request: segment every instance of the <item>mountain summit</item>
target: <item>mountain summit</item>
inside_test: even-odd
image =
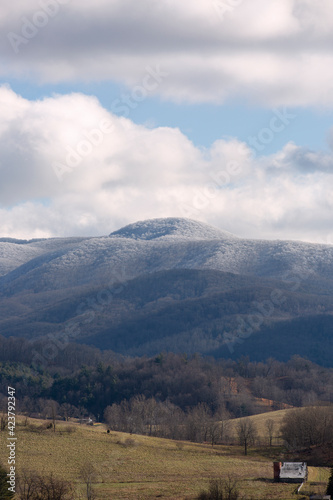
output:
[[[250,355],[252,359],[262,360],[272,356],[285,360],[295,353],[331,366],[333,316],[333,246],[289,241],[250,240],[237,237],[201,222],[180,218],[158,218],[130,224],[107,236],[86,238],[58,238],[26,241],[0,240],[0,334],[7,336],[23,336],[31,338],[52,334],[61,336],[64,332],[75,331],[74,340],[104,349],[108,348],[126,355],[150,355],[166,350],[191,353],[198,352],[230,357],[230,342],[237,356]]]
[[[237,237],[231,234],[231,233],[220,230],[208,224],[185,218],[157,218],[137,222],[126,226],[110,234],[110,237],[119,237],[146,240],[152,240],[167,237],[175,237],[183,239],[203,240],[222,239],[233,239]]]

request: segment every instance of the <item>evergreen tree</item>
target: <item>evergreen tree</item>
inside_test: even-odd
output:
[[[328,484],[326,493],[328,494],[326,495],[331,495],[333,498],[333,466],[331,469],[331,472]]]

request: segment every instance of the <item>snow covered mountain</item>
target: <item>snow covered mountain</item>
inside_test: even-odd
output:
[[[177,311],[178,322],[182,322],[178,307],[184,301],[212,301],[219,295],[219,318],[209,323],[205,310],[197,321],[197,325],[201,324],[199,336],[213,339],[202,352],[213,351],[223,346],[223,331],[234,329],[237,321],[255,310],[253,304],[260,296],[265,304],[273,290],[283,290],[289,304],[276,306],[264,323],[271,327],[277,321],[288,320],[321,313],[328,315],[332,314],[331,301],[333,290],[333,246],[290,241],[271,241],[243,239],[203,223],[187,219],[169,218],[148,220],[129,225],[106,236],[90,238],[58,238],[23,241],[0,238],[0,333],[6,336],[17,335],[33,337],[62,331],[68,321],[80,321],[80,334],[76,340],[87,340],[101,347],[118,348],[112,339],[116,338],[122,352],[131,351],[119,340],[120,330],[126,338],[126,323],[131,317],[135,325],[139,325],[140,319],[154,316],[155,332],[159,327],[158,317],[165,322],[164,312],[168,306]],[[82,317],[82,310],[88,311],[88,303],[103,295],[113,295],[112,309],[109,305],[94,310],[94,320],[86,327]],[[166,342],[156,340],[152,331],[148,340],[136,343],[141,347],[130,352],[143,354],[146,345],[148,353],[165,348]],[[195,321],[188,329],[183,323],[177,339],[182,338],[182,349],[195,344]],[[111,291],[120,282],[122,291],[117,295]],[[235,294],[234,298],[224,296],[231,291]],[[174,336],[171,330],[165,337]],[[130,325],[131,337],[135,336]],[[148,327],[140,325],[146,332]]]
[[[167,238],[191,240],[233,239],[237,237],[229,233],[218,229],[210,225],[189,219],[179,218],[162,218],[137,222],[126,226],[110,234],[110,237],[119,237],[146,240],[150,240],[162,238]]]
[[[333,246],[294,242],[251,240],[242,239],[205,224],[185,219],[155,219],[136,223],[125,227],[113,233],[109,237],[85,238],[50,239],[28,242],[18,242],[0,241],[0,290],[10,293],[37,288],[39,292],[84,285],[102,285],[121,280],[128,280],[144,274],[163,270],[178,269],[208,269],[240,274],[280,278],[289,272],[306,273],[310,272],[319,277],[333,279]]]

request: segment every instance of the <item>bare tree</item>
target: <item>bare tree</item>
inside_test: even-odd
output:
[[[57,478],[52,474],[45,478],[40,475],[37,482],[40,493],[38,500],[44,499],[53,500],[74,500],[73,489],[71,484],[66,481]]]
[[[3,500],[11,499],[14,497],[14,493],[9,490],[8,488],[9,486],[7,480],[8,482],[8,475],[7,470],[3,467],[1,463],[0,464],[0,498]]]
[[[146,426],[147,416],[147,409],[148,403],[144,395],[138,395],[131,398],[129,406],[130,426],[130,432],[132,433],[145,434],[147,430]]]
[[[56,478],[52,473],[50,476],[44,477],[32,472],[23,471],[22,475],[18,478],[18,485],[17,492],[19,500],[74,500],[74,491],[72,486],[69,482]]]
[[[54,401],[52,401],[51,404],[51,412],[53,428],[53,432],[57,431],[56,430],[56,423],[57,409],[59,405]]]
[[[298,449],[314,445],[320,445],[325,443],[329,443],[333,441],[333,409],[325,407],[311,407],[302,409],[292,410],[287,412],[283,420],[281,430],[281,434],[287,445],[294,449]]]
[[[224,406],[220,406],[214,416],[217,421],[218,419],[220,426],[220,432],[219,439],[223,442],[227,441],[229,437],[230,423],[230,414]]]
[[[205,403],[199,403],[198,405],[188,411],[185,423],[186,427],[186,439],[197,442],[206,441],[209,436],[209,431],[211,427],[212,421],[211,413],[208,407]]]
[[[149,435],[152,435],[157,423],[158,413],[158,404],[155,399],[156,398],[151,398],[147,400],[146,399],[144,413],[145,422],[145,426],[147,430]]]
[[[67,421],[72,417],[76,416],[78,413],[78,411],[76,407],[68,403],[64,403],[60,406],[59,411],[59,415],[61,416]]]
[[[117,431],[122,431],[127,432],[127,423],[125,418],[123,404],[122,406],[118,404],[114,403],[110,406],[107,406],[104,413],[104,417],[110,429]]]
[[[87,462],[81,467],[80,474],[81,479],[83,480],[86,486],[86,494],[87,500],[94,500],[96,497],[93,487],[93,483],[95,478],[96,478],[96,470],[92,463],[91,462]]]
[[[18,483],[17,488],[18,492],[18,496],[20,500],[33,500],[38,497],[37,476],[36,474],[23,470],[20,475],[18,479]]]
[[[221,423],[216,421],[213,419],[211,419],[208,429],[208,435],[210,439],[211,445],[214,446],[219,440],[221,436]]]
[[[244,454],[247,455],[248,446],[253,445],[257,436],[257,430],[255,425],[250,418],[243,418],[238,421],[236,428],[237,433],[239,442],[240,445],[244,446]]]
[[[168,401],[164,402],[159,402],[158,407],[158,427],[157,434],[162,437],[173,439],[185,439],[184,433],[185,425],[185,414],[180,408],[173,404]]]
[[[265,423],[265,425],[267,432],[269,440],[269,445],[271,448],[272,444],[272,443],[274,432],[275,423],[273,419],[267,419]]]
[[[0,431],[5,431],[6,427],[7,427],[8,421],[7,414],[6,414],[3,412],[0,419]]]
[[[198,500],[236,500],[240,499],[238,487],[238,483],[236,479],[228,475],[227,479],[211,480],[209,486],[208,491],[204,491],[199,494]]]
[[[43,418],[47,418],[45,419],[51,418],[52,420],[53,431],[55,432],[56,428],[56,417],[59,409],[59,405],[56,401],[52,400],[45,400],[47,401],[42,401],[43,408],[42,410],[42,414]]]
[[[5,431],[6,428],[8,423],[7,403],[7,400],[4,398],[2,399],[0,399],[0,408],[1,412],[0,425],[0,431]]]

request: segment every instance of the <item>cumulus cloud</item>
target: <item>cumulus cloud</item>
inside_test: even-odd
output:
[[[333,105],[333,57],[331,48],[333,40],[333,12],[330,0],[270,0],[183,0],[179,2],[175,0],[111,0],[17,0],[3,4],[0,15],[0,30],[4,35],[0,42],[0,75],[30,78],[45,82],[56,82],[84,80],[115,80],[132,87],[142,80],[147,68],[159,66],[168,76],[154,89],[154,93],[174,101],[205,102],[222,102],[227,99],[240,98],[270,106]]]
[[[290,143],[275,155],[258,157],[254,148],[233,138],[217,140],[210,148],[198,148],[178,129],[162,127],[150,129],[134,123],[127,118],[117,116],[104,109],[96,98],[78,94],[55,96],[38,101],[24,100],[7,87],[0,87],[0,174],[3,181],[0,185],[0,218],[1,236],[32,238],[36,237],[90,235],[106,234],[130,222],[153,217],[183,216],[207,222],[241,236],[298,239],[333,243],[327,239],[331,233],[333,155],[311,151]]]

